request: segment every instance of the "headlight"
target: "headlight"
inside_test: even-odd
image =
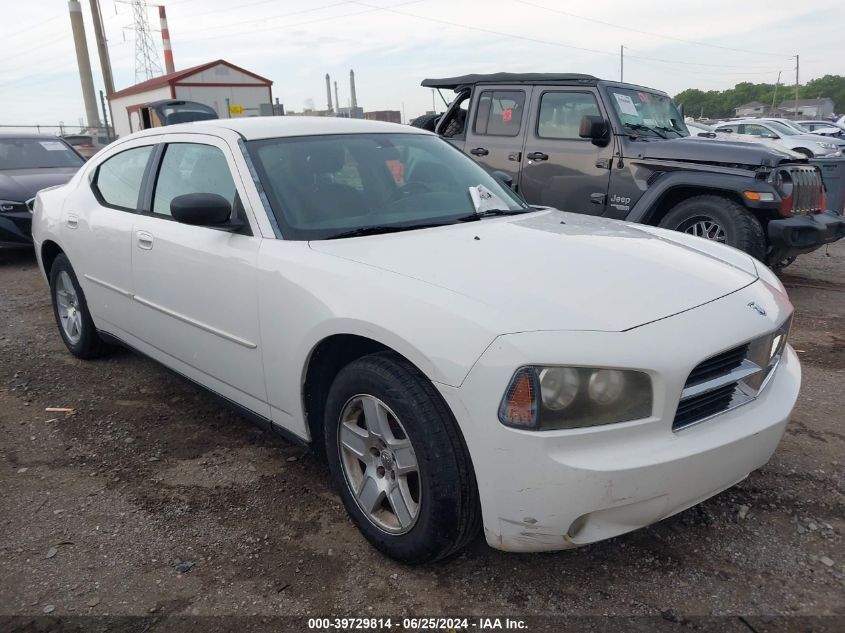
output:
[[[836,145],[832,143],[826,142],[815,142],[815,144],[821,147],[828,149],[836,149]]]
[[[644,372],[629,370],[582,367],[526,366],[516,371],[499,406],[499,419],[503,425],[529,430],[545,430],[579,428],[622,422],[649,417],[652,412],[652,386],[650,377]]]
[[[26,203],[20,201],[0,200],[0,212],[4,212],[21,211],[27,210]]]

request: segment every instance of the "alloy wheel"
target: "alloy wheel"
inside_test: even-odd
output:
[[[719,223],[708,217],[697,217],[688,220],[682,223],[678,230],[683,232],[714,241],[722,243],[726,243],[726,234],[725,230]]]
[[[81,308],[78,295],[69,274],[63,270],[57,276],[55,294],[58,314],[60,319],[61,326],[68,340],[75,345],[81,338],[83,325]]]
[[[375,526],[390,534],[404,534],[411,530],[415,524],[420,511],[421,491],[418,462],[412,444],[399,419],[383,401],[371,395],[361,394],[352,397],[343,407],[338,426],[338,444],[341,465],[347,485],[361,510]]]

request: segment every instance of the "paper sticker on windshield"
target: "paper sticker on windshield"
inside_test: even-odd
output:
[[[645,103],[649,102],[650,98],[648,94],[641,92],[637,92],[638,96],[641,102]]]
[[[615,98],[619,106],[621,113],[633,116],[640,116],[633,101],[629,96],[624,94],[614,93]]]
[[[469,187],[469,192],[474,206],[477,213],[482,213],[489,210],[508,209],[507,203],[500,197],[484,186],[480,184],[474,187]]]
[[[49,151],[66,151],[67,149],[63,143],[59,141],[39,141],[40,145]]]

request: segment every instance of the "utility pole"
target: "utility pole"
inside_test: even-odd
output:
[[[436,109],[435,93],[435,89],[433,88],[431,89],[432,99],[432,112],[436,114],[437,107]]]
[[[105,129],[106,137],[110,143],[112,139],[110,128],[110,123],[107,110],[105,94],[102,90],[99,91],[100,103],[103,117],[102,121]]]
[[[781,71],[779,71],[778,76],[774,90],[774,93],[772,101],[771,112],[773,114],[775,109],[777,94],[778,89],[781,77]]]
[[[796,69],[795,92],[794,115],[795,119],[799,118],[798,117],[798,108],[799,86],[799,56],[800,55],[796,54]]]
[[[69,0],[68,5],[76,54],[88,127],[99,127],[99,118],[89,57],[81,6],[78,0]]]
[[[135,42],[135,81],[138,82],[162,75],[162,70],[152,38],[147,13],[148,6],[144,0],[131,0],[134,18]]]
[[[624,81],[624,45],[620,45],[620,82]]]
[[[103,79],[106,96],[110,96],[114,91],[113,77],[109,53],[106,40],[104,34],[104,28],[99,4],[99,0],[90,0],[90,4],[94,28],[95,38]]]

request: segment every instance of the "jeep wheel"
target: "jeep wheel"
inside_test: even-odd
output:
[[[713,195],[702,195],[687,199],[673,207],[661,221],[659,226],[687,233],[729,245],[744,251],[758,259],[764,259],[766,251],[766,238],[761,224],[749,211],[730,199]]]

